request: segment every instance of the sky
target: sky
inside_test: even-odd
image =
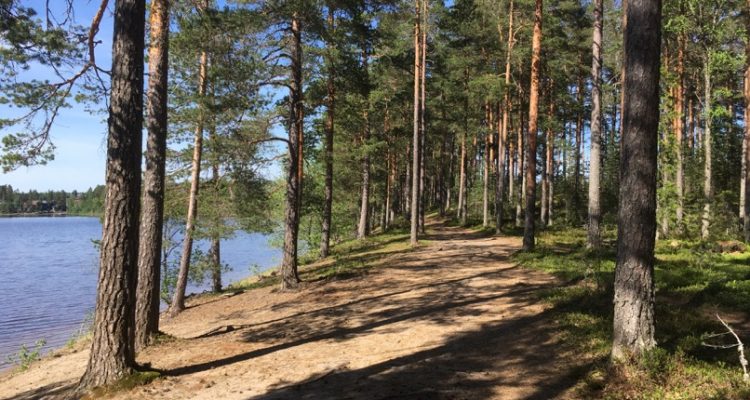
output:
[[[15,189],[26,191],[32,189],[41,190],[82,190],[104,183],[104,176],[106,156],[106,125],[104,116],[100,114],[92,115],[85,110],[84,105],[71,101],[71,108],[62,109],[51,132],[52,141],[56,147],[54,160],[43,166],[23,167],[9,173],[0,173],[0,184],[10,184]],[[112,22],[112,4],[104,15],[97,38],[101,42],[96,49],[97,62],[103,69],[109,69],[111,64]],[[75,0],[74,5],[75,23],[88,26],[99,5],[98,0]],[[32,68],[25,77],[56,79],[49,71],[40,67]],[[40,17],[44,16],[45,0],[26,0],[22,5],[35,9]],[[63,1],[50,1],[55,16],[61,16]],[[0,110],[4,115],[18,114],[20,110],[13,110],[3,106]],[[12,129],[0,130],[0,137],[10,133]]]
[[[106,117],[103,113],[93,114],[86,111],[86,106],[70,100],[71,108],[62,109],[51,132],[52,142],[55,146],[55,159],[44,165],[23,167],[8,173],[0,173],[0,185],[10,185],[15,189],[22,191],[34,190],[43,191],[51,190],[82,191],[94,186],[104,184],[106,160]],[[101,23],[97,40],[102,42],[96,46],[96,61],[102,68],[107,70],[111,67],[112,18],[113,2],[111,1]],[[74,18],[77,25],[88,26],[99,7],[100,0],[74,0]],[[54,82],[60,79],[43,67],[32,67],[22,78],[48,79]],[[35,9],[39,17],[43,19],[46,0],[25,0],[22,5]],[[275,178],[281,174],[280,164],[273,164],[265,172],[266,177]],[[52,1],[53,15],[61,18],[65,1]],[[21,110],[0,105],[0,114],[5,116],[20,115]],[[283,130],[278,127],[274,130],[273,135],[283,135]],[[0,137],[12,132],[13,129],[0,130]],[[278,144],[271,152],[279,152]]]

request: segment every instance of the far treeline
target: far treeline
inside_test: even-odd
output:
[[[37,214],[57,214],[62,213],[70,215],[101,215],[103,211],[104,191],[104,185],[99,185],[84,192],[72,191],[52,191],[40,192],[33,190],[27,192],[15,191],[11,185],[0,185],[0,215]]]
[[[293,0],[213,2],[152,0],[147,19],[145,0],[115,0],[112,68],[101,67],[95,60],[96,34],[109,1],[103,0],[89,27],[74,26],[71,18],[41,19],[17,0],[0,0],[3,40],[10,45],[1,54],[0,101],[29,110],[22,118],[1,120],[3,126],[22,129],[3,138],[2,166],[7,170],[47,162],[54,154],[49,134],[68,100],[109,99],[106,188],[97,306],[89,365],[79,385],[82,390],[115,382],[136,370],[135,351],[149,344],[158,332],[160,263],[165,210],[180,209],[185,239],[170,316],[182,311],[196,230],[208,231],[215,265],[219,265],[219,246],[227,216],[248,220],[248,230],[278,226],[283,239],[281,290],[299,290],[298,242],[326,257],[334,240],[352,236],[363,239],[376,230],[409,227],[414,246],[425,231],[425,213],[453,216],[463,224],[479,223],[499,234],[523,227],[523,250],[534,250],[537,231],[553,226],[587,226],[589,247],[600,248],[603,227],[618,224],[617,261],[614,286],[614,360],[638,355],[654,347],[654,238],[750,239],[747,175],[750,107],[749,4],[730,0],[635,0],[628,1],[522,0]],[[271,143],[284,148],[283,180],[268,182],[259,172],[272,159]],[[22,79],[30,66],[49,66],[57,81]],[[145,158],[142,154],[142,130],[147,131]],[[173,197],[181,208],[164,203]],[[273,136],[284,127],[287,136]]]

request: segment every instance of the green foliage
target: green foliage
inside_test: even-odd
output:
[[[656,339],[660,346],[630,363],[611,366],[606,362],[611,348],[612,309],[611,304],[615,256],[612,229],[606,230],[604,237],[608,245],[598,254],[585,249],[585,232],[578,229],[561,229],[542,233],[536,252],[514,254],[514,259],[525,267],[542,269],[558,276],[566,284],[540,293],[540,297],[552,307],[554,318],[559,327],[566,346],[593,360],[592,370],[576,386],[579,397],[588,398],[625,399],[631,398],[648,399],[678,398],[743,399],[750,393],[750,388],[743,381],[735,350],[710,349],[702,345],[708,335],[725,330],[712,316],[717,309],[727,313],[745,310],[750,306],[750,279],[746,266],[750,258],[750,251],[738,253],[717,253],[712,245],[701,242],[670,240],[658,240],[656,252]]]
[[[22,344],[20,350],[14,355],[9,355],[6,360],[10,363],[16,364],[21,371],[27,370],[33,362],[38,360],[41,356],[41,352],[46,343],[46,339],[38,339],[32,348],[27,347],[25,344]]]
[[[101,215],[103,211],[104,193],[104,186],[100,185],[94,188],[90,188],[85,192],[71,191],[73,192],[57,191],[38,192],[34,189],[27,192],[14,191],[11,185],[0,185],[0,215],[66,213],[70,215]]]

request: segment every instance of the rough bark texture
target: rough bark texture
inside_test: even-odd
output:
[[[335,126],[335,108],[336,90],[335,83],[336,71],[334,57],[332,53],[334,44],[331,38],[326,44],[329,52],[326,56],[326,63],[327,77],[326,88],[327,92],[326,101],[325,138],[325,179],[323,217],[320,250],[321,257],[327,257],[330,249],[330,241],[332,212],[333,192],[333,153]],[[329,34],[333,35],[335,28],[334,9],[329,6],[327,22]]]
[[[147,117],[146,126],[148,134],[145,165],[144,183],[140,227],[140,238],[136,303],[135,344],[136,350],[148,346],[158,332],[160,294],[160,280],[164,201],[167,127],[167,94],[169,23],[169,7],[168,0],[154,0],[151,4],[150,23],[149,74],[147,96]]]
[[[87,367],[79,383],[79,390],[83,391],[99,386],[111,384],[130,374],[135,366],[134,347],[134,334],[136,288],[139,241],[139,221],[141,178],[141,158],[143,111],[143,78],[145,14],[145,2],[137,0],[116,0],[115,5],[111,81],[111,92],[108,123],[106,189],[96,307],[93,328],[93,337]]]
[[[526,149],[526,180],[525,184],[526,204],[524,228],[523,247],[525,251],[533,251],[535,244],[535,211],[536,189],[536,164],[538,117],[539,79],[541,59],[542,17],[542,11],[543,7],[542,0],[536,0],[535,5],[533,34],[532,38],[531,79],[529,98],[529,120]]]
[[[289,159],[286,194],[285,230],[282,263],[280,270],[282,290],[297,288],[300,281],[298,274],[297,249],[302,183],[302,167],[303,127],[302,63],[301,24],[296,12],[291,20],[291,58],[290,73],[291,77],[290,88],[290,115],[289,138]]]
[[[198,199],[200,183],[200,175],[203,146],[204,122],[204,113],[200,105],[194,135],[194,144],[191,173],[191,183],[186,220],[185,236],[183,240],[183,247],[175,290],[169,312],[173,316],[178,314],[185,309],[185,295],[191,258],[195,225],[198,209]],[[200,57],[198,84],[198,98],[205,96],[207,87],[207,79],[208,57],[207,52],[203,51]],[[208,2],[204,1],[200,7],[204,11],[208,6]]]
[[[602,16],[603,6],[603,0],[594,0],[594,21],[592,45],[592,66],[591,70],[592,88],[592,99],[590,151],[590,170],[588,194],[588,246],[597,250],[601,245],[601,235],[600,231],[601,217],[601,206],[600,202],[601,190],[601,139],[602,135],[601,122],[602,118],[601,107],[601,88],[602,40],[603,20]]]
[[[624,359],[630,354],[638,354],[655,346],[654,331],[654,281],[653,272],[656,219],[657,148],[659,113],[659,82],[661,27],[661,0],[629,0],[627,11],[627,26],[624,37],[625,53],[624,57],[625,69],[623,123],[623,133],[621,148],[617,254],[614,289],[613,359]]]
[[[706,54],[704,62],[704,122],[703,139],[704,161],[704,176],[703,187],[704,205],[701,220],[701,236],[704,240],[708,239],[710,233],[711,211],[711,205],[713,201],[712,168],[712,119],[710,111],[712,108],[711,101],[712,95],[710,61],[710,55]]]
[[[415,246],[418,241],[418,224],[419,220],[420,182],[420,137],[419,133],[420,127],[419,119],[420,115],[420,107],[421,89],[420,85],[421,71],[421,56],[420,52],[421,48],[420,44],[421,14],[420,0],[417,0],[415,10],[414,51],[415,51],[414,64],[414,91],[413,95],[414,103],[413,117],[412,160],[411,218],[410,235],[410,243]]]

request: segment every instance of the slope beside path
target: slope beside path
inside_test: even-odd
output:
[[[165,320],[161,329],[179,339],[150,347],[137,360],[164,372],[165,376],[147,385],[116,394],[113,398],[134,399],[545,399],[574,397],[570,390],[587,367],[585,358],[567,351],[555,329],[554,313],[538,299],[538,292],[559,284],[552,276],[510,263],[509,256],[520,247],[519,239],[508,237],[486,237],[468,230],[435,224],[428,229],[427,244],[412,250],[360,254],[353,261],[368,266],[357,273],[305,284],[300,292],[280,292],[271,287],[253,290],[228,298],[216,298],[191,307],[175,319]],[[0,398],[21,399],[62,398],[84,370],[87,353],[86,349],[37,362],[27,372],[0,379]]]

